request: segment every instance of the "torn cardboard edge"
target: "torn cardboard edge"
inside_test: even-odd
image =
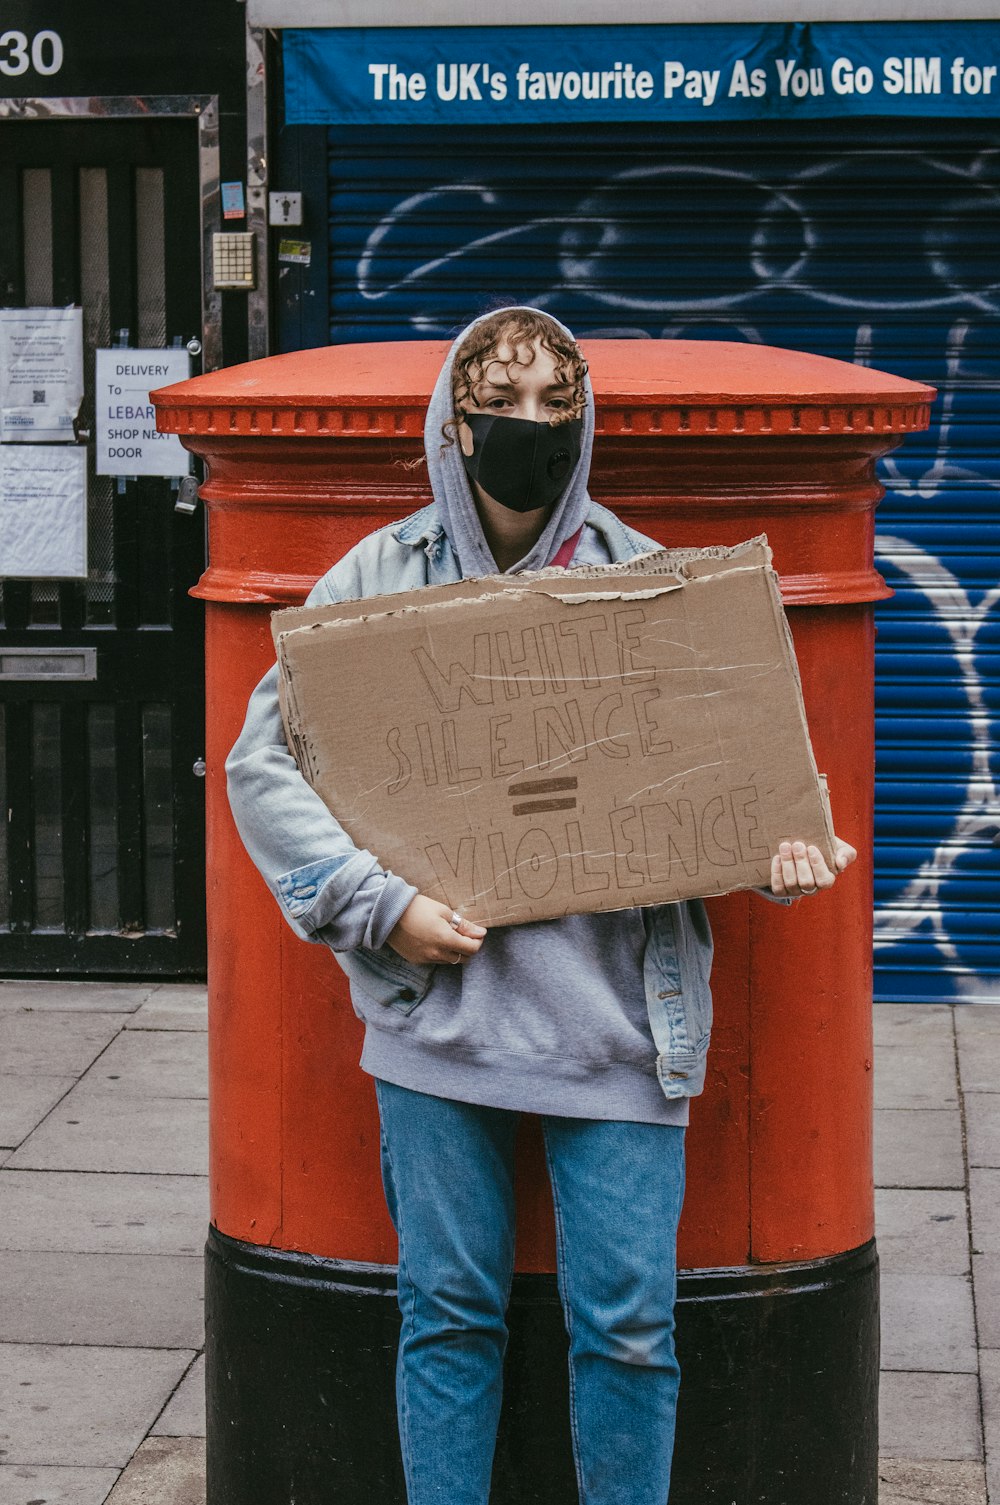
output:
[[[765,537],[729,549],[654,551],[623,564],[500,576],[274,614],[285,732],[300,768],[354,841],[427,894],[488,925],[667,902],[767,884],[777,841],[790,837],[818,844],[831,865],[834,859],[829,803],[809,745],[798,671]]]
[[[567,570],[554,566],[535,571],[479,577],[447,584],[326,604],[282,609],[271,614],[271,629],[276,648],[282,634],[335,621],[348,621],[402,608],[413,606],[423,607],[455,600],[472,600],[511,589],[545,589],[547,584],[557,583],[568,591],[577,590],[579,580],[617,581],[639,575],[669,576],[680,580],[739,567],[772,566],[772,553],[764,534],[731,547],[715,546],[701,550],[691,548],[653,550],[616,564],[584,566]]]

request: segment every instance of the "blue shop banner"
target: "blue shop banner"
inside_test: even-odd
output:
[[[1000,115],[1000,21],[938,22],[307,29],[284,31],[286,118],[291,124],[372,125],[573,123],[807,118],[867,115],[994,118]]]

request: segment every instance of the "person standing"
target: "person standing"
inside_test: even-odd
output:
[[[284,741],[273,668],[252,695],[243,730],[227,761],[231,807],[241,836],[296,933],[331,948],[350,979],[353,1006],[366,1025],[361,1065],[376,1081],[384,1190],[399,1242],[398,1422],[409,1505],[487,1505],[500,1403],[514,1240],[513,1142],[521,1113],[539,1114],[555,1210],[559,1285],[569,1337],[571,1429],[581,1505],[667,1505],[680,1372],[675,1355],[676,1236],[684,1192],[684,1138],[690,1098],[702,1090],[711,1025],[711,935],[703,904],[698,900],[486,930],[418,891],[354,844],[299,773]],[[591,500],[587,489],[594,430],[594,401],[585,361],[570,331],[543,311],[515,306],[477,318],[458,336],[444,363],[426,413],[425,450],[433,501],[421,511],[362,540],[317,583],[308,603],[322,604],[560,563],[567,567],[613,563],[658,547]],[[836,870],[791,833],[772,858],[770,897],[786,903],[829,887],[857,853],[838,840]]]

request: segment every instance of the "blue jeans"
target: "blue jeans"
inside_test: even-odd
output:
[[[507,1333],[505,1317],[513,1270],[515,1112],[437,1098],[378,1081],[383,1177],[388,1206],[399,1238],[399,1302],[403,1318],[397,1365],[397,1406],[409,1505],[488,1505]],[[581,1505],[667,1505],[679,1372],[675,1356],[676,1232],[684,1189],[684,1130],[680,1127],[547,1116],[542,1123],[556,1218],[559,1287],[570,1341],[571,1426]]]

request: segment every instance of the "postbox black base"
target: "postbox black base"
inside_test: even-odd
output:
[[[878,1288],[874,1242],[854,1251],[810,1263],[687,1273],[680,1277],[677,1322],[682,1384],[670,1505],[877,1505]],[[398,1324],[393,1271],[261,1248],[211,1231],[206,1252],[208,1505],[406,1505],[395,1423],[394,1362]],[[504,1405],[494,1473],[492,1505],[576,1505],[578,1498],[569,1442],[565,1334],[553,1277],[520,1275],[512,1291]]]

